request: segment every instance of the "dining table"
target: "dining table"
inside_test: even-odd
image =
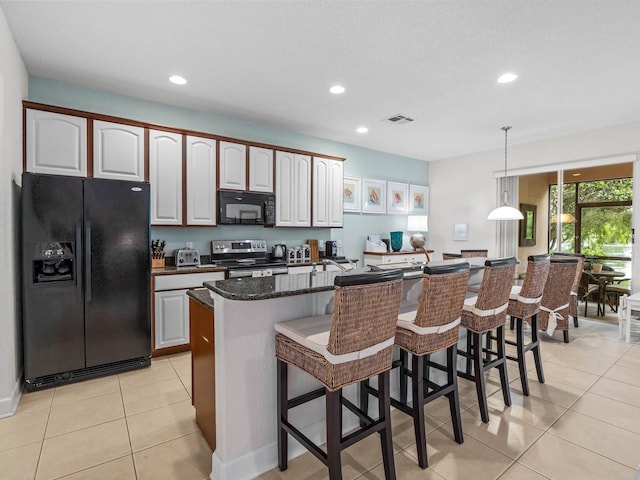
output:
[[[598,283],[598,287],[597,316],[604,316],[606,303],[605,292],[606,286],[613,283],[617,280],[621,279],[625,277],[625,272],[614,270],[602,270],[597,273],[592,270],[585,270],[585,272],[593,277]]]

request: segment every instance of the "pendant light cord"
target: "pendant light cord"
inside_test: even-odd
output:
[[[507,176],[507,137],[508,131],[513,127],[509,126],[504,126],[500,128],[505,132],[505,146],[504,150],[505,164],[504,184],[504,189],[502,197],[502,205],[506,205],[508,203],[508,199]]]

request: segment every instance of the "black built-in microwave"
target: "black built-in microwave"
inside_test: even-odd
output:
[[[271,226],[275,225],[275,195],[266,193],[227,191],[219,191],[219,214],[218,223],[222,225],[264,225]]]

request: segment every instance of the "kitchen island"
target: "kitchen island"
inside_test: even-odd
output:
[[[253,278],[238,278],[205,283],[206,290],[188,292],[192,322],[197,318],[200,323],[213,322],[213,328],[201,335],[197,325],[192,331],[193,373],[193,395],[197,421],[206,423],[202,429],[213,450],[211,479],[220,480],[240,480],[253,478],[277,466],[276,365],[273,325],[278,322],[304,317],[331,314],[335,277],[342,272],[328,271],[315,273],[292,274]],[[324,404],[322,398],[290,411],[291,420],[312,440],[320,444],[324,442]],[[290,395],[294,396],[318,388],[317,382],[299,370],[290,369]],[[409,275],[405,278],[404,297],[416,300],[422,276]],[[204,407],[209,413],[209,420],[198,420],[200,394],[209,391],[209,404]],[[296,442],[289,442],[289,459],[305,452],[304,448]],[[356,402],[357,385],[345,388],[344,396]],[[347,416],[345,420],[344,430],[356,425],[355,417]],[[198,378],[198,372],[211,372],[210,377]],[[210,357],[209,371],[201,366]],[[398,385],[392,381],[392,394]]]

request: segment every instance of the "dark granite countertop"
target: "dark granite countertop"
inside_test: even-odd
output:
[[[335,271],[325,272],[277,275],[269,277],[243,277],[204,283],[205,287],[227,299],[236,300],[259,300],[333,290],[335,277],[341,272]]]
[[[266,277],[245,277],[214,281],[204,282],[204,287],[228,299],[242,301],[259,300],[334,290],[334,278],[342,272],[336,271],[319,271],[315,273],[296,273]],[[405,272],[405,279],[418,278],[422,273],[414,267]],[[470,265],[471,272],[483,270],[485,265]],[[459,262],[440,261],[429,263],[434,265],[455,263]],[[189,295],[195,298],[195,295]]]
[[[213,311],[214,307],[214,303],[212,298],[208,289],[193,289],[187,291],[187,295],[205,307]]]

